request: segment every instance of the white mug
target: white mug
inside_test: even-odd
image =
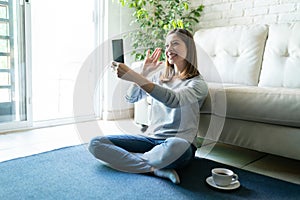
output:
[[[228,186],[238,180],[238,175],[236,174],[232,171],[228,169],[224,168],[215,168],[210,172],[212,172],[212,176],[213,180],[216,185],[221,186],[223,187]]]

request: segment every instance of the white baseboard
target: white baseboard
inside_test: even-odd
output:
[[[134,109],[132,108],[127,108],[129,109],[117,110],[112,110],[104,111],[102,112],[102,116],[103,120],[117,120],[122,119],[133,118],[134,114]]]

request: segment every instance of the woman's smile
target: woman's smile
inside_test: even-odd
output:
[[[184,66],[177,66],[183,64],[184,64],[185,58],[187,53],[187,49],[185,44],[183,40],[175,34],[169,34],[171,35],[167,36],[166,43],[165,48],[166,46],[166,51],[165,53],[167,57],[169,63],[172,64],[176,65],[176,67],[178,67],[182,68]]]
[[[173,60],[177,55],[177,54],[172,52],[168,52],[167,54],[168,58],[169,59]]]

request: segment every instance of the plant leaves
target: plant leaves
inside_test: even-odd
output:
[[[189,0],[163,0],[165,1],[157,0],[119,0],[120,4],[124,7],[128,7],[134,10],[132,13],[133,18],[129,25],[134,25],[139,27],[140,29],[136,31],[132,32],[128,34],[132,41],[132,45],[133,49],[132,54],[136,60],[143,60],[145,57],[147,49],[153,49],[157,47],[164,48],[165,41],[165,37],[168,31],[174,28],[183,28],[188,30],[192,32],[194,26],[199,22],[199,18],[205,6],[201,5],[191,8]],[[162,54],[162,59],[166,56]]]

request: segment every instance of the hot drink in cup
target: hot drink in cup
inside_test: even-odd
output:
[[[232,171],[228,169],[224,168],[214,168],[216,169],[212,169],[212,176],[213,180],[216,185],[224,187],[228,186],[238,180],[238,175],[236,174]]]

